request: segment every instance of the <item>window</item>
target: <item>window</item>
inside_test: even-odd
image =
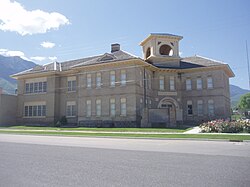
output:
[[[111,87],[115,87],[115,80],[116,82],[115,77],[115,71],[111,71],[110,74],[110,85]]]
[[[30,83],[30,92],[28,93],[34,93],[34,89],[32,88],[34,88],[33,83]]]
[[[30,91],[30,84],[28,83],[26,83],[25,86],[26,93],[29,93]]]
[[[68,91],[76,91],[76,77],[69,77],[67,78],[68,82]]]
[[[96,101],[96,116],[100,117],[101,115],[101,101],[102,100],[98,99]]]
[[[175,81],[174,77],[170,77],[170,91],[174,91],[175,89]]]
[[[29,115],[29,111],[28,113],[29,109],[28,106],[25,106],[25,116],[27,117]]]
[[[193,115],[193,112],[192,101],[187,101],[187,114],[189,115]]]
[[[24,116],[27,117],[35,117],[44,116],[42,117],[46,116],[46,105],[26,105],[24,108]]]
[[[203,114],[203,101],[202,100],[198,100],[197,103],[197,112],[198,116],[204,115]]]
[[[126,108],[126,98],[121,98],[121,114],[122,116],[126,116],[126,111],[127,113]]]
[[[146,59],[151,55],[151,51],[150,47],[149,47],[146,52]]]
[[[99,88],[101,87],[101,73],[97,73],[96,76],[96,87]]]
[[[38,86],[38,90],[41,91],[43,90],[43,82],[39,82]]]
[[[143,77],[141,69],[140,72],[140,79],[139,77],[140,81],[139,83],[141,88],[143,85]]]
[[[126,71],[125,70],[121,70],[121,85],[126,85]]]
[[[196,82],[197,84],[197,90],[201,90],[202,88],[202,79],[201,78],[197,78]]]
[[[87,117],[90,117],[91,115],[91,100],[87,100],[86,105],[87,103]]]
[[[159,52],[161,55],[165,55],[172,56],[173,54],[173,52],[172,48],[168,45],[165,44],[161,46],[159,50]]]
[[[47,92],[47,82],[34,82],[30,83],[26,83],[25,86],[25,92],[28,93],[38,93]]]
[[[76,91],[76,80],[68,80],[68,91]]]
[[[38,116],[42,116],[42,106],[40,106],[42,105],[38,106]]]
[[[91,74],[87,74],[87,88],[91,88],[91,84],[92,82],[91,78]]]
[[[165,89],[164,86],[164,78],[165,77],[161,76],[159,78],[159,88],[160,90],[164,90]]]
[[[34,83],[34,93],[37,93],[38,91],[38,83],[36,83],[38,82]]]
[[[38,108],[37,106],[33,106],[33,116],[37,116],[37,112]]]
[[[208,100],[208,112],[209,116],[213,116],[214,114],[214,101],[212,100]]]
[[[192,84],[191,79],[186,79],[186,90],[191,90],[192,88]]]
[[[67,102],[67,107],[66,116],[69,117],[75,117],[76,115],[76,102],[72,101],[68,101],[70,102]]]
[[[212,77],[207,77],[207,87],[208,89],[212,89],[213,87],[213,81]]]
[[[111,98],[113,99],[110,99],[110,114],[111,116],[115,116],[116,111],[114,110],[116,110],[115,107],[115,99]]]
[[[43,82],[43,92],[47,92],[47,82]]]

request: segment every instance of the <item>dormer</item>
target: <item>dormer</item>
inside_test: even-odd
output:
[[[175,35],[169,34],[152,33],[144,40],[139,44],[143,47],[143,52],[144,60],[155,65],[166,66],[173,67],[177,67],[180,65],[179,46],[179,41],[184,37]]]

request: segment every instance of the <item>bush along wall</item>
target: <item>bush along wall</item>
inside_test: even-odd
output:
[[[250,133],[250,120],[242,120],[232,121],[218,120],[215,120],[207,122],[201,124],[199,127],[201,128],[201,132],[206,133]]]

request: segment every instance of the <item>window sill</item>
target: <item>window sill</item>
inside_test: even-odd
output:
[[[24,93],[24,95],[34,95],[47,94],[47,92],[35,92],[37,93],[33,92],[35,93]]]
[[[77,116],[66,116],[66,118],[75,118]]]
[[[28,119],[30,118],[31,119],[37,118],[35,119],[40,118],[46,118],[46,116],[23,116],[23,118]]]

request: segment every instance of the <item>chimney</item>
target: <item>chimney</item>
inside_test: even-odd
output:
[[[111,44],[111,53],[115,52],[120,50],[120,44],[116,43],[115,44]]]

